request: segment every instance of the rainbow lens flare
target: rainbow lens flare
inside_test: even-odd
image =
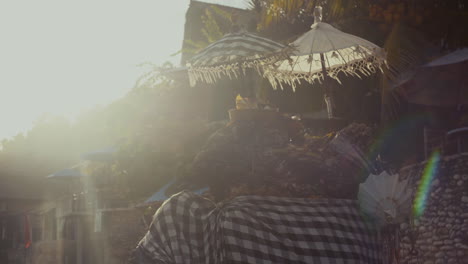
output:
[[[423,174],[421,181],[418,187],[413,206],[413,213],[415,218],[417,219],[423,214],[426,207],[426,203],[430,192],[432,182],[437,172],[440,159],[440,151],[435,151],[431,156],[427,163],[425,168]]]

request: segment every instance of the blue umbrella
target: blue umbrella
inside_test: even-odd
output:
[[[82,160],[97,161],[107,162],[115,160],[114,159],[114,155],[117,151],[117,147],[107,147],[107,148],[85,153],[81,155]]]
[[[85,177],[86,175],[75,169],[72,169],[68,168],[56,172],[47,176],[48,179],[74,179],[82,177]]]
[[[144,203],[152,203],[160,201],[163,201],[169,198],[165,193],[169,187],[170,188],[175,182],[175,180],[174,179],[164,186],[158,191],[151,196],[151,197],[147,199]],[[209,189],[208,187],[205,187],[192,191],[193,193],[201,195],[203,193]]]

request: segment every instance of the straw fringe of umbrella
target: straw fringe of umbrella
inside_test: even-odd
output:
[[[333,87],[326,79],[333,79],[341,84],[339,77],[340,73],[349,76],[360,77],[371,75],[379,70],[384,73],[382,65],[386,65],[386,54],[384,50],[373,43],[354,35],[343,32],[335,28],[330,24],[322,22],[322,8],[318,5],[314,11],[314,16],[315,20],[309,31],[305,33],[289,45],[294,48],[291,52],[289,58],[266,66],[264,72],[264,77],[267,78],[275,89],[279,86],[283,89],[283,84],[288,84],[295,90],[296,85],[303,80],[309,83],[314,83],[317,81],[324,84],[324,99],[327,105],[327,110],[329,118],[333,118],[335,106],[333,91]]]
[[[318,5],[314,11],[315,21],[310,30],[288,46],[245,32],[240,32],[228,34],[218,41],[213,43],[201,51],[187,64],[190,82],[193,87],[197,81],[213,83],[224,75],[230,78],[237,78],[242,74],[246,74],[247,69],[254,69],[271,83],[275,90],[280,86],[283,90],[283,84],[287,84],[295,90],[297,84],[303,80],[312,84],[317,81],[324,84],[324,99],[326,103],[329,117],[333,119],[335,106],[333,91],[333,86],[327,83],[327,79],[333,79],[341,84],[339,77],[342,74],[359,78],[373,74],[380,70],[384,74],[383,65],[387,66],[385,50],[376,45],[360,37],[340,31],[329,24],[322,22],[322,8]]]
[[[271,53],[261,57],[255,56],[243,58],[243,61],[233,62],[235,63],[224,64],[202,67],[194,67],[189,66],[189,75],[190,83],[193,87],[197,82],[201,81],[206,83],[213,84],[224,76],[228,77],[230,79],[235,79],[246,74],[247,69],[253,69],[259,73],[259,75],[264,75],[264,71],[267,66],[265,65],[270,65],[277,61],[287,59],[289,54],[288,49],[284,49],[283,51]]]
[[[295,90],[297,84],[300,84],[302,80],[314,85],[317,80],[321,84],[324,80],[324,73],[322,70],[313,72],[311,70],[314,63],[321,67],[322,61],[319,54],[313,54],[315,55],[310,55],[306,58],[302,58],[299,56],[291,56],[287,61],[282,63],[281,65],[289,65],[290,71],[280,70],[278,66],[274,64],[266,64],[264,67],[264,72],[263,76],[268,79],[274,89],[280,88],[283,89],[283,84],[286,84],[290,86]],[[346,76],[351,76],[361,78],[364,76],[369,76],[379,71],[383,73],[383,67],[386,66],[385,54],[384,50],[372,50],[362,47],[357,47],[354,51],[346,56],[345,63],[336,65],[326,66],[326,75],[341,84],[339,77],[340,72]],[[309,71],[296,71],[297,65],[301,63],[300,60],[305,61],[309,64]],[[332,51],[330,56],[344,58],[340,51]],[[327,61],[328,55],[324,54],[326,64],[330,65]],[[316,59],[313,57],[319,57]]]
[[[237,78],[246,73],[247,69],[255,69],[258,73],[263,74],[263,69],[266,64],[271,64],[277,61],[286,59],[289,49],[283,45],[274,41],[243,31],[240,32],[227,34],[221,39],[213,43],[201,51],[190,60],[187,64],[190,82],[193,87],[199,81],[210,83],[214,83],[224,75],[231,79]]]

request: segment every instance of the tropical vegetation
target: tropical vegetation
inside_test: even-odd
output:
[[[37,121],[29,131],[2,141],[0,153],[0,180],[7,179],[23,182],[38,180],[57,170],[75,165],[80,159],[81,153],[115,145],[119,150],[113,163],[106,164],[94,163],[90,165],[88,173],[97,174],[104,169],[114,175],[119,195],[131,198],[149,194],[171,178],[182,176],[190,172],[190,164],[194,156],[208,137],[219,125],[213,122],[227,117],[226,110],[234,104],[235,92],[209,86],[189,90],[186,83],[173,81],[154,73],[169,69],[172,65],[164,65],[154,69],[137,81],[136,85],[127,95],[107,106],[97,107],[84,113],[72,122],[62,117],[47,115]],[[308,29],[313,22],[312,11],[317,4],[324,6],[324,21],[331,23],[346,32],[360,36],[386,48],[390,66],[386,75],[396,79],[400,73],[415,67],[434,55],[468,45],[468,35],[465,28],[460,26],[468,24],[468,6],[461,0],[409,0],[405,1],[369,0],[293,0],[250,0],[250,11],[254,19],[249,28],[262,35],[287,44]],[[374,77],[364,80],[346,79],[338,99],[342,106],[341,112],[346,118],[374,123],[378,122],[380,103],[384,106],[383,121],[398,113],[398,102],[392,94],[391,85],[387,79]],[[264,93],[267,98],[285,111],[302,112],[321,109],[321,89],[317,86],[302,86],[294,94],[291,90],[275,91],[266,86]],[[216,7],[206,9],[203,18],[203,40],[188,40],[190,49],[181,51],[189,54],[195,52],[221,37],[231,29],[231,23],[236,22],[236,17]]]

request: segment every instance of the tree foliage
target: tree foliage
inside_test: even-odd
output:
[[[127,199],[141,199],[150,194],[174,177],[182,177],[188,170],[193,157],[206,139],[218,126],[209,122],[205,113],[207,101],[206,93],[190,88],[183,83],[171,80],[158,73],[173,68],[170,64],[160,66],[150,65],[151,70],[136,81],[135,86],[128,94],[106,106],[97,107],[82,114],[72,122],[63,117],[47,115],[36,121],[35,125],[26,133],[2,141],[0,155],[0,178],[21,182],[35,180],[46,186],[53,183],[49,180],[45,180],[46,176],[59,170],[71,167],[79,163],[81,154],[113,146],[118,149],[113,162],[91,162],[82,166],[83,172],[92,176],[94,183],[110,196]]]
[[[225,108],[219,107],[226,100],[234,100],[223,82],[219,87],[198,87],[192,90],[184,83],[174,81],[164,77],[158,73],[174,68],[169,64],[159,66],[148,64],[151,70],[136,81],[135,87],[125,96],[106,106],[97,107],[82,114],[72,122],[62,117],[47,115],[38,120],[29,131],[1,141],[0,160],[0,179],[41,179],[57,170],[75,165],[80,159],[81,153],[116,145],[119,149],[114,163],[92,163],[88,168],[88,173],[97,175],[106,174],[111,176],[109,191],[125,197],[138,198],[147,195],[172,178],[181,177],[189,173],[191,161],[206,139],[219,125],[209,122],[210,116],[209,112],[215,109],[226,117]],[[251,0],[251,10],[257,18],[257,30],[261,35],[287,43],[308,30],[313,21],[312,10],[318,3],[324,7],[324,20],[349,33],[358,35],[387,48],[391,74],[396,76],[429,58],[426,50],[435,49],[443,52],[468,45],[466,27],[458,26],[467,24],[467,6],[462,1],[422,0],[403,1],[339,0]],[[232,14],[217,7],[209,7],[202,12],[200,39],[188,40],[190,52],[195,52],[221,37],[230,30],[232,23]],[[365,81],[345,80],[346,86],[341,91],[344,103],[357,100],[368,92],[363,86],[376,88],[377,82],[370,78]],[[319,94],[305,93],[311,87],[301,87],[295,95],[287,91],[277,97],[278,104],[287,105],[285,94],[294,102],[291,111],[298,109],[298,98],[310,104],[309,97],[320,98]],[[395,106],[388,96],[391,86],[384,82],[381,87],[383,105]],[[352,118],[366,112],[355,107],[346,113],[356,113]],[[220,93],[226,94],[221,99]]]
[[[233,14],[216,6],[210,6],[203,10],[203,14],[200,16],[202,26],[200,34],[198,35],[199,39],[185,39],[186,48],[183,50],[181,52],[193,55],[210,44],[222,38],[231,29],[232,19]]]

